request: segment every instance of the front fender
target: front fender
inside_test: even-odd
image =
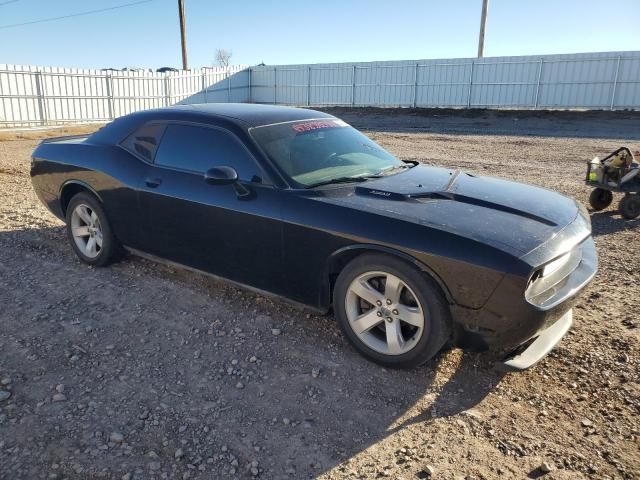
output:
[[[439,286],[449,303],[454,303],[451,293],[442,279],[434,270],[424,263],[402,251],[381,245],[360,243],[343,247],[333,252],[327,259],[321,281],[322,289],[320,303],[328,308],[331,303],[331,299],[332,279],[336,277],[344,266],[354,258],[362,254],[372,252],[382,253],[400,258],[416,267],[431,277]]]

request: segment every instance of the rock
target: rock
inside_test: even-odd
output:
[[[65,389],[65,386],[62,384],[60,384],[56,386],[55,389],[57,393],[63,393]]]
[[[182,448],[179,448],[175,451],[174,456],[176,459],[180,459],[184,457],[184,452]]]
[[[67,396],[62,393],[57,393],[53,395],[52,400],[55,402],[62,402],[67,400]]]
[[[131,473],[127,473],[123,475],[122,474],[121,480],[131,480],[132,476]]]
[[[239,382],[234,386],[238,389],[242,389],[244,388],[244,384],[241,382]]]
[[[550,472],[554,469],[553,468],[549,463],[545,462],[543,462],[538,468],[540,472],[545,473],[545,474]]]
[[[254,363],[257,362],[257,357],[255,356],[251,356],[249,360],[250,363]]]
[[[422,471],[426,476],[422,478],[431,478],[434,476],[435,472],[435,467],[434,467],[431,465],[427,465]]]
[[[118,432],[112,432],[110,435],[109,440],[114,443],[122,443],[124,440],[124,435]]]
[[[4,390],[0,390],[0,401],[4,401],[8,400],[11,396],[11,392],[9,391]]]
[[[5,386],[9,385],[12,383],[12,379],[9,377],[5,377],[0,380],[0,385]]]
[[[150,463],[149,464],[149,469],[152,471],[156,471],[160,470],[161,466],[161,463],[159,462],[152,462]]]
[[[583,419],[581,422],[582,426],[585,427],[589,427],[593,426],[593,422],[587,419]]]
[[[281,331],[280,329],[276,328],[272,328],[271,333],[275,336],[280,335]]]
[[[314,368],[311,373],[313,378],[318,378],[320,375],[320,369],[318,368]]]
[[[290,419],[289,419],[285,417],[285,418],[282,419],[283,424],[286,425],[290,425],[291,422]]]

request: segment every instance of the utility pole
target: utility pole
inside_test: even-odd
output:
[[[479,35],[478,48],[478,55],[477,53],[478,58],[483,57],[484,45],[486,22],[488,8],[488,4],[489,0],[483,0],[480,29]]]
[[[186,37],[185,19],[184,4],[184,0],[178,0],[179,14],[180,26],[181,36],[182,58],[182,62],[183,70],[187,70],[188,68],[187,56]]]

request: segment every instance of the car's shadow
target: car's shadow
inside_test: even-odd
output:
[[[156,467],[178,478],[188,470],[197,479],[235,470],[236,477],[250,477],[251,461],[257,461],[264,478],[309,478],[326,472],[397,432],[457,414],[478,415],[474,410],[505,376],[489,356],[450,350],[423,367],[407,371],[386,370],[363,359],[342,338],[331,316],[308,315],[279,301],[248,293],[200,275],[180,271],[131,257],[109,268],[93,269],[81,264],[72,254],[61,227],[0,232],[0,302],[7,307],[0,312],[4,343],[1,372],[15,378],[12,398],[21,408],[9,410],[2,438],[7,446],[32,450],[34,459],[46,450],[46,465],[56,463],[72,479],[78,475],[69,465],[79,465],[89,477],[105,469],[115,476]],[[107,444],[111,431],[122,432],[130,450]],[[52,386],[64,382],[67,401],[51,403]],[[25,459],[17,456],[0,470],[7,472]],[[35,461],[27,467],[35,474],[45,465]],[[175,461],[176,448],[184,449],[184,461]]]

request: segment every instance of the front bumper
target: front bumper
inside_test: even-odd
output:
[[[598,266],[597,255],[593,239],[590,235],[581,243],[575,247],[581,249],[581,258],[575,269],[547,291],[539,303],[531,302],[525,298],[522,278],[506,276],[484,306],[476,310],[467,309],[457,306],[452,306],[452,314],[460,328],[459,345],[481,349],[491,349],[502,353],[522,350],[523,344],[534,348],[520,364],[528,363],[533,352],[541,355],[531,365],[544,356],[562,337],[571,325],[571,310],[578,298],[579,294],[595,275]]]
[[[572,310],[569,310],[559,319],[552,325],[545,330],[539,333],[536,338],[524,348],[519,349],[506,356],[503,360],[505,365],[516,370],[524,370],[534,365],[548,354],[560,341],[568,331],[572,324]]]

